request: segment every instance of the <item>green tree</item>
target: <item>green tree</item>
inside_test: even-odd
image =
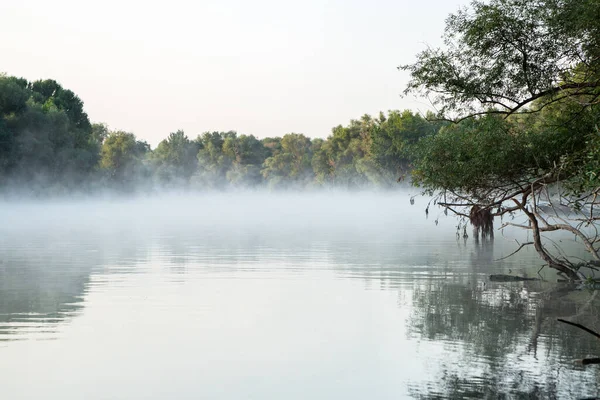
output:
[[[520,211],[529,219],[523,228],[533,230],[532,244],[546,264],[572,279],[582,278],[581,266],[545,247],[541,233],[565,230],[576,236],[589,252],[594,264],[600,263],[597,236],[588,236],[580,223],[593,226],[597,220],[593,213],[600,187],[597,178],[600,111],[598,101],[600,97],[600,45],[599,32],[600,2],[589,0],[542,0],[533,2],[524,0],[492,0],[486,3],[478,1],[448,18],[445,39],[447,46],[443,49],[428,49],[418,55],[415,64],[403,66],[412,76],[406,92],[426,93],[447,118],[460,123],[441,130],[440,134],[422,141],[415,167],[415,181],[429,191],[437,191],[441,205],[469,218],[476,228],[490,229],[488,221],[496,215]],[[557,206],[570,207],[572,220],[556,212]],[[540,200],[550,204],[541,209]]]
[[[268,137],[261,140],[261,141],[263,145],[268,151],[268,156],[274,156],[280,153],[282,148],[281,145],[281,137]]]
[[[108,136],[109,132],[108,126],[105,124],[99,123],[96,123],[92,124],[92,131],[91,135],[94,142],[101,145],[104,140]]]
[[[41,190],[71,188],[84,184],[90,177],[98,160],[98,146],[92,135],[92,127],[83,109],[83,102],[69,90],[64,89],[54,81],[38,81],[31,84],[25,79],[0,75],[0,178],[4,184],[12,184],[21,188],[33,188]]]
[[[197,155],[201,143],[194,141],[190,141],[182,130],[178,131],[169,135],[168,138],[161,141],[157,147],[152,153],[152,159],[154,166],[156,175],[160,183],[167,184],[177,184],[185,186],[189,183],[190,177],[196,172],[198,164]]]
[[[402,111],[389,111],[387,117],[382,112],[373,130],[370,150],[374,161],[386,176],[387,180],[399,181],[403,180],[405,175],[411,171],[412,167],[411,163],[414,157],[414,147],[421,139],[434,135],[439,130],[442,123],[430,121],[434,119],[434,115],[428,114],[427,119],[408,110]]]
[[[365,186],[369,181],[368,177],[363,172],[361,168],[360,161],[369,157],[371,142],[371,134],[374,128],[375,124],[374,120],[368,115],[364,115],[360,120],[351,120],[347,127],[340,125],[332,129],[332,134],[328,139],[329,144],[330,158],[334,172],[335,180],[335,185],[349,188]]]
[[[91,125],[87,115],[83,109],[83,103],[78,96],[74,94],[71,90],[65,89],[54,80],[38,80],[29,85],[33,93],[33,97],[36,102],[43,104],[51,104],[64,111],[75,126],[80,129],[89,130]]]
[[[573,96],[594,101],[598,94],[600,44],[598,22],[600,15],[600,4],[594,0],[493,0],[489,2],[473,1],[470,9],[464,9],[448,17],[445,36],[446,48],[430,48],[418,54],[416,63],[399,67],[410,72],[412,77],[405,93],[416,92],[428,94],[441,111],[459,117],[482,113],[513,114],[520,111],[529,112],[538,110],[556,101]],[[539,98],[535,108],[526,108]]]
[[[304,186],[310,183],[314,180],[314,176],[311,165],[312,155],[312,151],[311,140],[303,134],[290,133],[283,136],[281,140],[281,149],[277,154],[266,159],[263,165],[262,174],[265,179],[271,187],[279,187]]]
[[[334,164],[331,153],[330,145],[329,141],[317,138],[312,140],[312,150],[313,156],[311,162],[312,169],[317,183],[321,185],[334,184]]]
[[[122,131],[111,131],[102,144],[101,153],[100,166],[106,173],[110,181],[120,187],[133,189],[135,185],[141,177],[145,177],[145,167],[143,163],[145,156],[150,152],[150,146],[145,142],[137,140],[134,134]]]
[[[252,135],[245,135],[237,136],[228,136],[223,143],[223,152],[232,162],[230,169],[226,173],[227,182],[235,186],[242,186],[247,187],[260,185],[262,182],[261,167],[270,152],[257,138]]]
[[[4,178],[14,166],[16,161],[15,148],[15,141],[17,134],[12,125],[27,108],[27,101],[30,95],[26,88],[19,84],[18,80],[13,77],[8,77],[5,75],[0,75],[0,173]]]
[[[227,180],[226,175],[233,162],[232,158],[223,152],[223,146],[227,137],[237,137],[237,133],[233,131],[227,132],[206,132],[197,139],[200,148],[197,155],[198,163],[198,171],[194,178],[195,185],[207,188],[225,188]]]

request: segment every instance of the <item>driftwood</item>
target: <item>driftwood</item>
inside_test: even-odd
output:
[[[540,279],[535,278],[530,278],[517,276],[501,274],[493,274],[489,276],[490,281],[501,282],[507,282],[528,281],[536,281]]]

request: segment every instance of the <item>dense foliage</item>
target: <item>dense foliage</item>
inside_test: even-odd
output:
[[[428,49],[418,55],[415,64],[400,67],[410,72],[412,77],[406,91],[428,94],[445,118],[455,123],[440,129],[439,134],[428,137],[417,144],[414,181],[431,193],[437,193],[441,205],[469,218],[476,227],[485,215],[490,217],[520,211],[529,219],[523,227],[533,231],[532,244],[546,263],[573,279],[582,277],[580,266],[561,254],[553,253],[542,244],[541,233],[566,230],[580,240],[594,261],[589,267],[600,264],[595,209],[600,188],[600,2],[593,0],[491,0],[486,2],[474,1],[471,7],[448,17],[445,35],[446,48]]]
[[[83,103],[72,91],[64,89],[55,81],[49,80],[30,83],[25,80],[12,77],[0,76],[0,182],[4,185],[8,184],[19,185],[23,183],[40,188],[54,189],[60,181],[61,188],[70,188],[82,184],[98,164],[99,160],[101,142],[93,135],[93,130],[87,115],[83,110]]]
[[[35,194],[62,193],[72,190],[88,190],[106,188],[122,191],[176,189],[199,190],[220,190],[230,188],[266,187],[275,189],[333,187],[345,188],[392,187],[410,169],[411,147],[421,139],[434,134],[440,125],[408,111],[381,113],[377,119],[367,115],[344,126],[336,126],[327,139],[312,139],[300,133],[289,133],[279,137],[259,139],[252,135],[240,135],[235,132],[206,132],[193,139],[180,130],[170,134],[153,149],[130,132],[109,130],[105,124],[91,124],[83,108],[83,102],[71,91],[50,80],[31,82],[18,78],[0,75],[0,187],[3,191],[22,190]]]

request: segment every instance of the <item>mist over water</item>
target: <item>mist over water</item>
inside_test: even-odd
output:
[[[545,282],[492,283],[488,274],[505,273],[534,276],[542,263],[528,248],[507,259],[495,261],[515,251],[515,239],[524,240],[527,234],[515,230],[496,235],[496,241],[478,243],[455,236],[458,221],[432,206],[426,219],[427,199],[417,197],[411,207],[409,191],[370,193],[365,192],[271,193],[258,191],[67,200],[6,202],[0,204],[0,389],[3,398],[96,399],[195,399],[416,398],[579,397],[596,395],[597,370],[576,368],[570,360],[599,353],[597,343],[575,329],[557,325],[556,318],[573,316],[598,329],[597,299],[586,291],[572,292]]]

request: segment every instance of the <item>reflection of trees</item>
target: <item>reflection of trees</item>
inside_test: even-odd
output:
[[[362,238],[355,232],[350,233],[332,229],[308,235],[277,233],[242,227],[241,229],[217,230],[202,234],[202,242],[198,241],[197,232],[184,239],[174,237],[160,243],[166,255],[195,254],[195,261],[204,260],[213,268],[226,267],[235,270],[248,260],[255,267],[271,260],[300,263],[302,267],[320,262],[333,266],[340,275],[380,285],[382,289],[397,288],[403,294],[411,313],[407,321],[407,334],[411,340],[441,344],[451,360],[435,359],[432,375],[422,386],[410,385],[411,395],[426,398],[557,398],[570,394],[579,395],[593,390],[597,374],[594,369],[578,370],[570,360],[600,353],[600,346],[590,337],[555,322],[556,318],[580,314],[578,318],[590,319],[600,298],[593,301],[581,314],[590,294],[543,282],[491,283],[487,278],[490,273],[507,273],[510,267],[514,274],[528,273],[533,277],[540,265],[536,256],[525,251],[499,263],[493,260],[513,252],[515,243],[497,238],[495,243],[485,241],[475,244],[471,241],[455,240],[428,242],[406,236],[401,240]],[[276,270],[284,268],[282,263],[276,261]]]
[[[419,242],[384,243],[330,243],[328,255],[341,274],[380,283],[381,288],[399,288],[402,307],[408,306],[407,334],[410,340],[430,342],[432,347],[443,346],[444,356],[430,359],[432,375],[421,384],[409,384],[410,394],[418,398],[489,398],[546,399],[595,395],[595,384],[600,375],[593,366],[582,369],[573,365],[572,360],[592,355],[600,355],[600,344],[591,336],[555,321],[559,317],[572,317],[596,330],[600,329],[599,305],[600,295],[590,301],[590,293],[546,282],[492,283],[487,279],[490,273],[508,273],[535,276],[539,267],[539,259],[526,250],[502,261],[493,261],[514,252],[514,243],[506,240],[466,242],[461,239],[457,241],[439,242],[431,244]],[[428,346],[424,346],[423,359],[427,359]]]
[[[138,246],[128,235],[113,231],[109,233],[71,231],[67,229],[44,229],[43,233],[33,230],[12,230],[5,228],[2,232],[3,237],[0,241],[0,340],[17,340],[55,332],[59,325],[68,321],[79,313],[84,306],[84,297],[89,289],[92,274],[113,262],[118,262],[121,266],[132,261],[137,262],[143,258],[142,247]]]
[[[486,237],[480,240],[476,240],[473,250],[470,256],[470,263],[474,269],[484,267],[488,267],[494,263],[494,239]]]
[[[17,339],[17,336],[4,336],[3,334],[33,333],[37,331],[53,331],[58,324],[76,314],[82,306],[82,297],[89,281],[90,269],[87,264],[80,265],[72,264],[73,260],[68,255],[50,251],[52,249],[9,249],[3,248],[0,255],[2,262],[0,269],[0,340]]]
[[[431,281],[414,286],[412,312],[408,320],[408,336],[451,344],[458,354],[462,368],[441,362],[442,371],[441,376],[434,376],[428,387],[412,387],[413,394],[417,397],[435,398],[438,392],[440,398],[503,398],[497,393],[504,393],[507,398],[553,398],[563,393],[580,393],[595,389],[595,377],[599,376],[595,370],[577,371],[570,360],[600,352],[600,347],[594,338],[585,336],[573,329],[567,329],[556,322],[556,317],[580,314],[578,318],[599,320],[588,311],[594,309],[593,305],[588,305],[582,313],[580,308],[589,298],[589,294],[579,292],[575,293],[569,288],[552,286],[539,282],[529,282],[492,285],[462,285],[435,281]]]

